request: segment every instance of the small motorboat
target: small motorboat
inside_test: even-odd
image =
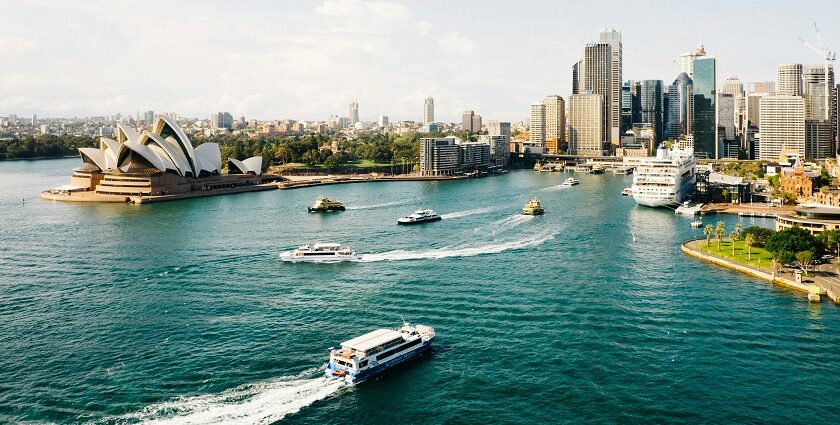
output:
[[[566,179],[563,184],[566,186],[570,186],[577,185],[580,183],[578,180],[572,177],[570,177]]]
[[[690,223],[691,227],[695,228],[699,228],[703,226],[703,222],[699,220],[695,220]]]
[[[621,193],[622,196],[627,196],[632,195],[632,188],[624,188]]]
[[[427,222],[438,221],[443,218],[433,210],[419,210],[408,216],[398,219],[396,223],[403,225],[414,224],[418,224]]]

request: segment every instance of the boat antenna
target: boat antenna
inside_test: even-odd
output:
[[[408,323],[403,315],[400,315],[401,319],[403,323],[403,327],[404,326],[408,325]]]

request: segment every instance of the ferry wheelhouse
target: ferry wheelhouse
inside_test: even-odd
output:
[[[405,322],[400,329],[378,329],[341,343],[341,349],[329,348],[330,356],[329,361],[325,367],[325,377],[329,379],[341,379],[346,384],[356,384],[387,369],[417,357],[428,349],[435,336],[434,328],[422,325],[411,325]]]

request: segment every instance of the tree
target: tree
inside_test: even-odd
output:
[[[814,253],[811,251],[801,251],[796,254],[796,259],[804,273],[808,273],[808,268],[814,260]]]
[[[755,241],[753,234],[745,234],[744,241],[744,246],[746,247],[747,251],[747,256],[748,261],[751,261],[751,249]]]
[[[713,234],[715,230],[714,229],[712,225],[708,224],[707,224],[704,229],[704,234],[706,235],[707,241],[707,247],[710,246],[711,235]]]
[[[821,248],[820,244],[814,236],[808,231],[798,226],[796,226],[774,233],[766,243],[765,248],[772,253],[779,255],[784,252],[789,253],[791,257],[800,252],[805,251],[811,251],[814,256]],[[784,261],[789,263],[791,261]]]
[[[774,231],[766,228],[755,226],[750,226],[743,230],[744,236],[749,235],[753,235],[753,246],[758,247],[764,247],[764,246],[772,235],[775,233]]]
[[[819,242],[829,250],[834,250],[835,254],[840,256],[840,230],[834,229],[826,230],[818,234],[816,237]]]
[[[720,252],[722,239],[726,232],[726,230],[725,223],[722,221],[718,221],[716,227],[714,231],[717,239],[718,244],[718,252],[719,250]]]
[[[735,226],[735,232],[737,233],[738,237],[739,241],[740,240],[742,231],[742,225],[739,223],[738,222]]]
[[[723,189],[721,193],[723,198],[724,198],[725,203],[730,201],[730,191],[727,189]]]
[[[735,253],[735,246],[736,241],[740,239],[739,231],[735,230],[728,235],[732,244],[732,254],[734,257]]]

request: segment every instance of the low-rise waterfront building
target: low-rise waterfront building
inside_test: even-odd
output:
[[[480,135],[478,138],[479,141],[488,145],[490,149],[490,165],[496,167],[507,167],[510,154],[509,149],[509,136],[501,135],[494,135]]]
[[[792,168],[783,168],[780,178],[781,191],[796,195],[798,197],[809,197],[813,195],[815,189],[820,176],[820,172],[810,169],[805,169],[798,159]]]
[[[420,152],[420,174],[426,176],[453,175],[460,171],[459,154],[459,148],[456,143],[458,138],[454,136],[440,138],[425,138],[421,139]]]
[[[817,234],[825,230],[840,230],[840,208],[816,204],[803,204],[796,207],[792,214],[781,214],[776,217],[776,230],[778,231],[787,229],[796,226],[806,229],[813,234]]]

